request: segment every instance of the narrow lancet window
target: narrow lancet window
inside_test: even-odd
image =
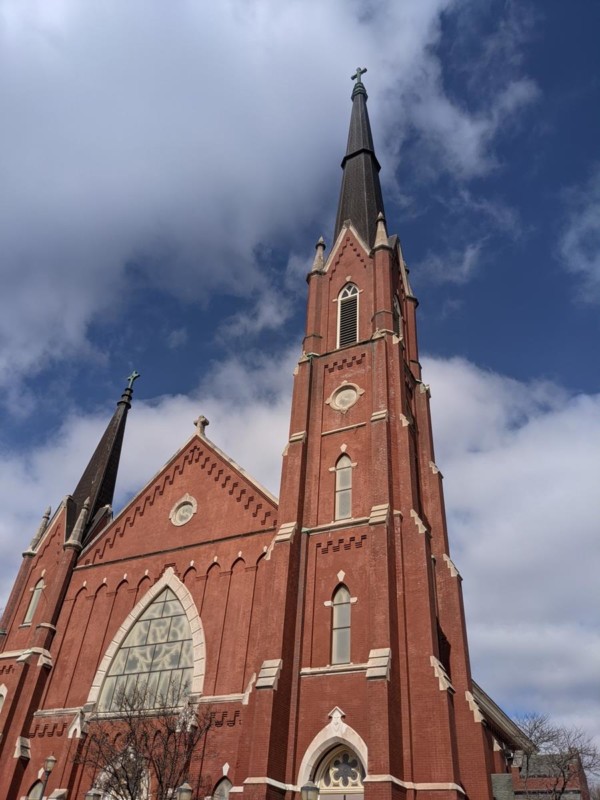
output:
[[[393,318],[394,332],[397,336],[402,337],[403,333],[402,328],[402,315],[401,310],[400,303],[397,296],[394,296],[393,305]]]
[[[359,292],[357,287],[353,284],[347,284],[342,290],[338,298],[339,307],[338,310],[338,347],[343,347],[354,343],[358,341],[358,304]]]
[[[350,457],[344,454],[338,459],[335,470],[335,519],[338,520],[350,518],[352,515],[352,463]]]
[[[39,603],[42,592],[45,587],[44,579],[40,579],[36,584],[32,591],[31,599],[24,618],[23,623],[25,625],[30,625],[34,616],[36,610]]]
[[[332,601],[332,637],[331,660],[331,664],[342,664],[350,662],[350,632],[351,600],[349,591],[345,585],[340,585],[334,593]]]

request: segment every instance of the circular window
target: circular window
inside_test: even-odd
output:
[[[186,495],[178,501],[172,509],[168,517],[174,526],[181,526],[189,522],[197,510],[197,503],[195,499],[189,495]]]
[[[346,410],[352,406],[357,401],[358,397],[356,389],[353,387],[350,386],[339,389],[334,395],[332,405],[340,410]]]
[[[334,390],[326,402],[334,409],[344,413],[356,403],[364,391],[354,384],[344,383]]]

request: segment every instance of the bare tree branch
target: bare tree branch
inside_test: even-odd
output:
[[[119,694],[116,705],[117,711],[93,717],[88,723],[85,741],[74,761],[83,766],[90,777],[90,783],[115,800],[143,800],[151,792],[153,800],[168,800],[175,789],[186,781],[191,782],[191,762],[196,748],[211,726],[211,714],[207,711],[201,714],[196,706],[189,701],[187,692],[181,689],[167,697],[160,697],[158,708],[149,708],[147,689],[143,688]],[[194,790],[194,798],[199,797],[202,779],[198,776]]]
[[[534,742],[537,752],[523,755],[523,763],[521,774],[526,797],[538,797],[541,789],[545,790],[549,800],[560,800],[569,789],[577,787],[587,791],[586,774],[598,774],[600,770],[600,750],[588,734],[576,727],[568,727],[551,722],[547,715],[529,714],[518,719],[517,722],[526,735]]]

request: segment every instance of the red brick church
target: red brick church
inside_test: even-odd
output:
[[[125,508],[114,515],[111,506],[134,375],[73,494],[67,495],[53,515],[48,511],[25,554],[2,620],[0,636],[0,798],[82,798],[94,788],[94,778],[73,759],[84,743],[89,720],[118,714],[116,697],[144,681],[150,711],[156,698],[173,687],[189,686],[193,702],[211,709],[213,723],[193,763],[195,771],[211,781],[200,794],[232,800],[292,800],[309,781],[328,800],[493,800],[493,776],[509,776],[512,753],[527,744],[519,730],[475,683],[471,675],[459,569],[450,557],[441,474],[435,462],[427,385],[422,380],[416,329],[416,305],[398,237],[388,233],[361,69],[356,76],[335,232],[328,257],[320,239],[308,281],[306,329],[295,374],[289,436],[283,455],[279,501],[207,438],[205,418],[199,418],[193,435]],[[57,760],[50,775],[43,767],[49,755]]]

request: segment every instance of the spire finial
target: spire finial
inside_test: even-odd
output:
[[[315,246],[316,248],[316,252],[311,270],[311,272],[321,272],[324,267],[324,253],[326,246],[323,236],[321,236],[317,242]]]
[[[27,553],[32,553],[34,552],[42,537],[47,528],[51,514],[51,508],[52,507],[48,506],[44,513],[40,524],[29,546]]]
[[[387,233],[385,215],[380,211],[377,217],[376,235],[374,245],[374,250],[381,248],[391,249],[389,243],[388,235]]]
[[[356,80],[356,84],[354,86],[352,94],[352,99],[357,93],[362,93],[366,95],[366,90],[362,81],[362,75],[367,72],[367,68],[363,68],[357,67],[355,74],[351,76],[351,80]]]

